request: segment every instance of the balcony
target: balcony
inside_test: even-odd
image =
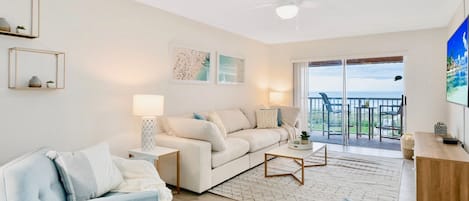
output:
[[[353,97],[349,97],[347,100],[347,113],[346,120],[349,124],[349,129],[348,136],[350,145],[355,146],[360,146],[396,150],[400,149],[399,139],[402,133],[402,115],[398,114],[401,108],[402,98],[397,98]],[[312,135],[313,141],[340,144],[342,143],[342,138],[341,119],[340,114],[335,116],[331,113],[329,124],[331,133],[336,134],[328,136],[327,129],[327,117],[328,113],[321,97],[309,97],[309,109],[308,128]],[[332,105],[342,103],[342,97],[328,97]],[[387,115],[389,114],[397,114],[399,115]]]

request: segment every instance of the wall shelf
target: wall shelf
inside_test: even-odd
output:
[[[26,24],[22,21],[19,21],[15,18],[17,18],[16,13],[11,13],[6,12],[6,14],[6,16],[2,16],[3,17],[8,21],[8,19],[13,19],[12,26],[10,26],[11,31],[6,31],[0,30],[0,35],[3,35],[17,37],[30,39],[34,39],[39,37],[40,33],[40,0],[30,0],[30,2],[31,8],[27,10],[30,12],[30,16],[29,33],[26,34],[16,33],[16,27],[20,25],[22,26]],[[18,2],[14,1],[12,1],[16,3]],[[4,15],[5,13],[1,13]]]
[[[35,87],[11,87],[10,89],[18,90],[33,91],[49,90],[50,91],[60,89],[64,89],[62,88],[49,88],[43,87],[39,88]]]
[[[18,90],[48,90],[65,89],[65,53],[56,51],[44,50],[15,47],[9,49],[8,72],[9,76],[8,83],[9,84],[8,88]],[[42,83],[42,87],[29,87],[29,79],[33,76],[38,76]],[[52,81],[55,83],[55,87],[47,88],[46,81]]]
[[[0,31],[0,34],[3,35],[13,36],[18,37],[32,39],[38,38],[38,36],[36,36],[25,34],[16,33],[12,32]]]

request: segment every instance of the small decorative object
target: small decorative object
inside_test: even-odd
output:
[[[301,138],[301,144],[308,144],[310,143],[309,139],[310,135],[307,135],[309,134],[305,131],[302,131]]]
[[[409,133],[405,134],[401,137],[401,150],[404,158],[410,160],[412,160],[412,158],[414,154],[413,150],[414,146],[414,139],[413,134]]]
[[[29,87],[37,88],[41,88],[42,86],[41,80],[36,76],[33,76],[29,81]]]
[[[6,20],[5,18],[0,18],[0,31],[4,31],[9,32],[11,31],[11,27],[10,26]]]
[[[288,148],[292,149],[301,150],[306,150],[311,149],[313,148],[313,144],[310,140],[309,142],[309,136],[307,132],[305,131],[303,131],[301,135],[302,136],[301,139],[294,139],[289,142],[288,143]],[[303,135],[306,134],[308,136],[307,139],[308,140],[303,141]]]
[[[369,100],[366,100],[364,106],[366,108],[370,107],[369,106]]]
[[[54,81],[47,81],[46,84],[47,88],[56,88],[56,85]]]
[[[27,29],[23,26],[17,26],[16,28],[16,32],[20,34],[28,34],[27,31]]]
[[[444,123],[440,122],[436,122],[438,123],[434,125],[434,133],[438,135],[446,135],[447,133],[447,127]]]

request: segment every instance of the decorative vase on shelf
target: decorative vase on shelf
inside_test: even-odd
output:
[[[41,80],[36,76],[33,76],[29,81],[29,87],[37,88],[41,88],[42,86]]]
[[[9,32],[11,31],[11,27],[10,26],[6,20],[5,18],[0,18],[0,31],[4,31]]]

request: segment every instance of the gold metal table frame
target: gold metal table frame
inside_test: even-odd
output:
[[[291,176],[302,185],[304,185],[304,177],[305,179],[304,173],[304,169],[308,167],[326,166],[327,164],[327,145],[323,145],[325,146],[319,149],[315,152],[313,151],[310,156],[311,156],[318,152],[322,149],[324,150],[324,163],[320,164],[308,164],[310,165],[305,164],[304,158],[291,156],[276,154],[265,153],[265,159],[264,163],[265,175],[266,178],[272,177]],[[300,166],[298,169],[290,173],[278,174],[268,174],[268,161],[277,157],[291,159]],[[301,171],[301,179],[299,178],[295,175],[298,171]],[[271,158],[269,160],[269,157],[273,157]]]

